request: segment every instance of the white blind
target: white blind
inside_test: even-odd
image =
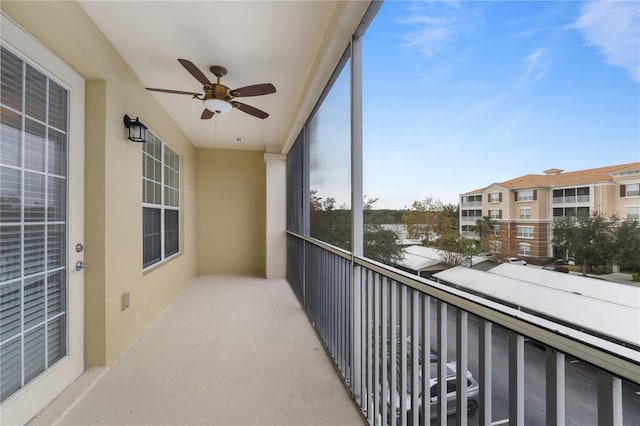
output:
[[[0,401],[3,401],[66,355],[67,272],[66,268],[67,138],[68,94],[66,90],[6,49],[2,47],[0,97],[0,370]]]

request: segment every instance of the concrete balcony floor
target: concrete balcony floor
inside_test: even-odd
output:
[[[92,425],[248,425],[365,424],[322,347],[307,318],[286,281],[232,276],[198,277],[170,304],[166,310],[110,368],[90,369],[33,420],[29,424]]]

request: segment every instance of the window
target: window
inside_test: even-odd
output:
[[[492,219],[501,219],[502,217],[502,211],[499,209],[493,209],[489,210],[489,217]]]
[[[500,225],[492,225],[491,234],[494,236],[498,236],[500,231]]]
[[[530,244],[522,243],[518,245],[520,249],[519,254],[522,256],[530,256],[531,253],[530,248]]]
[[[627,214],[627,218],[632,219],[640,220],[640,207],[634,206],[636,207],[627,207],[626,210]]]
[[[533,201],[537,199],[537,191],[535,190],[522,190],[520,191],[516,191],[516,201]]]
[[[529,208],[520,208],[519,211],[520,219],[530,219],[531,217],[531,209]]]
[[[489,248],[490,252],[497,253],[501,253],[502,243],[501,241],[490,241],[489,244]]]
[[[482,204],[482,195],[470,195],[466,196],[462,196],[462,205],[472,207],[477,206],[481,206]]]
[[[517,226],[517,236],[520,238],[533,238],[534,236],[534,227],[532,226]]]
[[[341,69],[336,70],[335,78],[315,113],[309,120],[307,128],[309,160],[310,220],[310,236],[346,250],[351,249],[351,228],[350,213],[351,209],[350,138],[351,134],[350,111],[350,64],[347,60]],[[372,234],[368,234],[365,238],[369,239]]]
[[[179,156],[151,132],[147,132],[147,141],[144,145],[143,158],[143,267],[146,268],[172,256],[179,252],[179,200],[180,196],[179,183]]]
[[[640,183],[636,183],[632,184],[620,185],[620,196],[623,197],[631,197],[640,196]]]
[[[502,193],[500,192],[489,193],[489,202],[492,203],[498,203],[502,201]]]
[[[581,187],[577,188],[577,202],[589,202],[590,200],[590,196],[589,198],[590,192],[590,188],[588,187]]]

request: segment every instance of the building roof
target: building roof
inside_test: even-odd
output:
[[[529,174],[505,181],[496,183],[510,189],[563,186],[570,185],[585,184],[597,182],[612,182],[613,178],[612,173],[616,173],[634,171],[640,172],[640,162],[623,164],[568,172],[557,172],[561,169],[550,169],[545,172],[554,172],[549,174]],[[488,187],[464,193],[463,195],[476,194],[481,192]]]
[[[607,301],[614,304],[640,309],[640,287],[571,274],[557,273],[539,268],[529,267],[523,269],[522,265],[503,263],[487,271],[490,273],[534,284],[568,292],[586,297]]]
[[[403,258],[395,263],[406,269],[417,272],[424,271],[439,271],[450,267],[444,263],[443,256],[443,250],[419,245],[415,245],[406,247],[402,250]],[[487,261],[488,259],[482,256],[472,256],[472,264],[475,265]]]
[[[434,277],[458,288],[507,305],[540,317],[553,320],[595,336],[612,338],[625,345],[629,343],[637,347],[640,343],[640,308],[638,304],[621,304],[606,297],[597,297],[595,293],[587,295],[585,290],[579,293],[572,291],[571,287],[576,283],[562,283],[570,278],[582,279],[584,289],[593,286],[591,279],[582,277],[572,277],[553,271],[538,270],[535,275],[532,268],[519,265],[510,265],[518,268],[518,278],[501,275],[509,272],[506,268],[499,274],[461,267],[456,267],[434,274]],[[637,296],[631,300],[637,301],[640,293],[640,288],[630,286],[630,291],[635,292]],[[544,285],[537,282],[540,274],[547,274]],[[616,285],[606,282],[612,285],[611,291],[615,291]]]

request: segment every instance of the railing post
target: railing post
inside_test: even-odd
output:
[[[597,395],[598,401],[598,426],[623,426],[622,395],[622,380],[603,370],[598,370],[598,391]]]
[[[423,369],[422,392],[423,397],[422,410],[422,417],[424,420],[424,424],[430,421],[430,417],[431,413],[430,408],[430,401],[431,357],[431,298],[425,294],[422,294],[422,334],[423,356],[422,369]]]
[[[479,399],[480,406],[479,409],[479,426],[490,426],[492,423],[492,323],[482,318],[479,322]]]
[[[565,426],[565,355],[552,348],[548,347],[546,349],[546,424],[549,426]]]
[[[388,320],[388,311],[389,307],[388,300],[388,278],[383,276],[382,279],[382,313],[381,325],[382,329],[381,338],[381,357],[382,391],[381,395],[382,415],[382,424],[388,424],[389,409],[391,398],[388,404],[386,395],[391,395],[388,383],[388,370],[389,366],[388,359]]]
[[[400,334],[399,338],[400,350],[400,388],[399,392],[400,396],[400,426],[407,426],[407,344],[407,287],[403,284],[400,289]]]
[[[390,300],[391,310],[390,333],[391,331],[390,344],[390,370],[391,374],[390,385],[390,407],[391,425],[396,426],[396,400],[395,396],[397,391],[397,381],[398,379],[397,374],[398,370],[397,365],[398,361],[397,356],[398,339],[397,330],[397,285],[395,281],[391,281],[391,295]]]
[[[439,300],[437,303],[438,308],[437,317],[438,367],[438,372],[437,376],[438,382],[438,398],[437,407],[439,424],[443,426],[447,425],[447,366],[447,353],[448,349],[447,342],[447,324],[448,320],[447,313],[447,304]]]
[[[456,384],[457,396],[456,400],[457,426],[467,426],[467,381],[468,347],[468,313],[459,308],[456,311],[456,332]]]
[[[373,363],[373,373],[374,381],[373,385],[374,411],[374,425],[377,421],[377,418],[380,412],[380,405],[385,402],[381,400],[380,391],[380,351],[381,347],[380,334],[380,274],[374,273],[373,285],[374,287],[374,296],[373,300],[374,304],[374,314],[373,323],[374,329],[373,338],[373,352],[374,356]]]
[[[509,342],[509,424],[515,426],[524,426],[524,337],[514,332],[509,332],[508,336]]]
[[[419,360],[419,310],[420,306],[419,301],[419,292],[415,290],[411,290],[412,310],[412,339],[411,343],[412,355],[412,384],[411,388],[412,401],[411,405],[412,419],[412,425],[418,425],[420,412],[419,407],[419,393],[418,389],[420,388],[419,375],[420,364]]]

